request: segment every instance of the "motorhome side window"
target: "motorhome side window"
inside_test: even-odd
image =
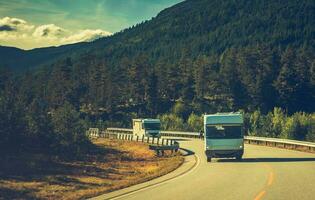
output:
[[[220,138],[224,139],[228,139],[239,138],[243,137],[242,130],[242,126],[237,125],[233,126],[214,125],[212,125],[206,127],[207,131],[205,132],[207,133],[206,137],[210,139],[220,139]]]

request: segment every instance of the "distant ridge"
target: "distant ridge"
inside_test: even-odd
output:
[[[315,46],[315,2],[311,0],[237,0],[187,0],[164,10],[151,20],[144,22],[115,34],[112,37],[102,38],[90,43],[82,43],[53,47],[34,49],[29,51],[25,51],[15,48],[0,47],[0,56],[1,64],[17,70],[31,69],[43,64],[51,62],[59,58],[77,55],[80,56],[80,52],[93,52],[109,58],[130,57],[141,54],[146,54],[152,62],[161,59],[178,59],[184,54],[189,54],[193,59],[200,54],[214,54],[221,53],[232,47],[234,48],[261,44],[277,48],[285,48],[289,46],[296,47],[302,46],[311,48]]]

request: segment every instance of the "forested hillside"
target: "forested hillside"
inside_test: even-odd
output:
[[[45,126],[45,120],[51,121],[50,133],[58,133],[58,127],[64,121],[56,119],[71,119],[74,115],[77,119],[79,110],[80,119],[85,119],[85,126],[89,127],[89,123],[99,123],[105,125],[129,126],[131,117],[154,117],[173,111],[186,123],[191,113],[199,114],[223,111],[238,111],[253,112],[257,110],[264,114],[280,106],[289,114],[300,111],[315,112],[315,55],[314,51],[315,41],[315,2],[311,0],[252,0],[189,0],[162,11],[157,17],[109,37],[97,40],[87,45],[79,45],[61,54],[63,58],[17,77],[12,76],[9,69],[2,69],[0,81],[1,100],[0,121],[7,131],[2,132],[9,142],[12,133],[20,132],[14,124],[23,124],[32,135],[35,129],[39,134]],[[7,113],[11,113],[8,120]]]

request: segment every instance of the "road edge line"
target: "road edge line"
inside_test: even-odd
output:
[[[106,198],[106,197],[103,198],[101,197],[107,194],[104,194],[94,197],[88,198],[88,199],[92,200],[100,198],[104,200],[112,200],[121,198],[138,192],[161,185],[174,180],[183,176],[186,175],[194,170],[200,163],[200,159],[198,155],[194,154],[193,153],[195,164],[185,171],[172,177],[166,179],[159,182],[150,184],[151,185],[144,186],[140,188],[130,191],[124,193],[111,197]],[[144,182],[136,185],[128,186],[130,187],[134,187],[138,185],[146,183],[146,182]],[[157,177],[156,179],[152,179],[148,181],[147,182],[149,182],[155,180],[159,178],[163,177],[162,175],[161,177]],[[180,148],[180,150],[188,152],[186,149]],[[117,192],[120,190],[115,190],[117,191],[113,191],[113,192]],[[122,190],[126,189],[129,187],[121,189]],[[178,168],[177,168],[178,170],[181,166]],[[165,176],[166,175],[168,174],[163,175]],[[174,172],[173,170],[172,172]],[[110,193],[106,193],[108,194]]]

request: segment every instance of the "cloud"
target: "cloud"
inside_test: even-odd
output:
[[[8,25],[0,25],[0,31],[15,31],[16,29]]]
[[[57,46],[85,41],[88,42],[95,40],[99,38],[111,35],[112,33],[104,30],[98,29],[94,30],[90,29],[78,30],[74,31],[65,29],[54,24],[47,24],[36,26],[22,19],[6,17],[0,19],[0,45],[9,46],[13,46],[25,49],[29,49],[41,47],[53,46]]]
[[[62,28],[57,26],[53,24],[47,24],[49,25],[44,25],[38,26],[35,30],[33,34],[34,37],[56,37],[61,36],[67,31],[63,29]]]
[[[0,26],[3,27],[7,27],[7,29],[11,29],[17,31],[29,31],[33,30],[34,26],[34,25],[29,24],[24,20],[16,18],[5,17],[1,19],[0,20]]]
[[[67,43],[73,43],[85,41],[88,42],[93,41],[102,37],[108,36],[112,34],[113,33],[107,32],[109,31],[104,31],[100,29],[95,30],[87,29],[86,30],[82,30],[79,32],[75,34],[71,35],[68,37],[62,39],[62,42]]]

